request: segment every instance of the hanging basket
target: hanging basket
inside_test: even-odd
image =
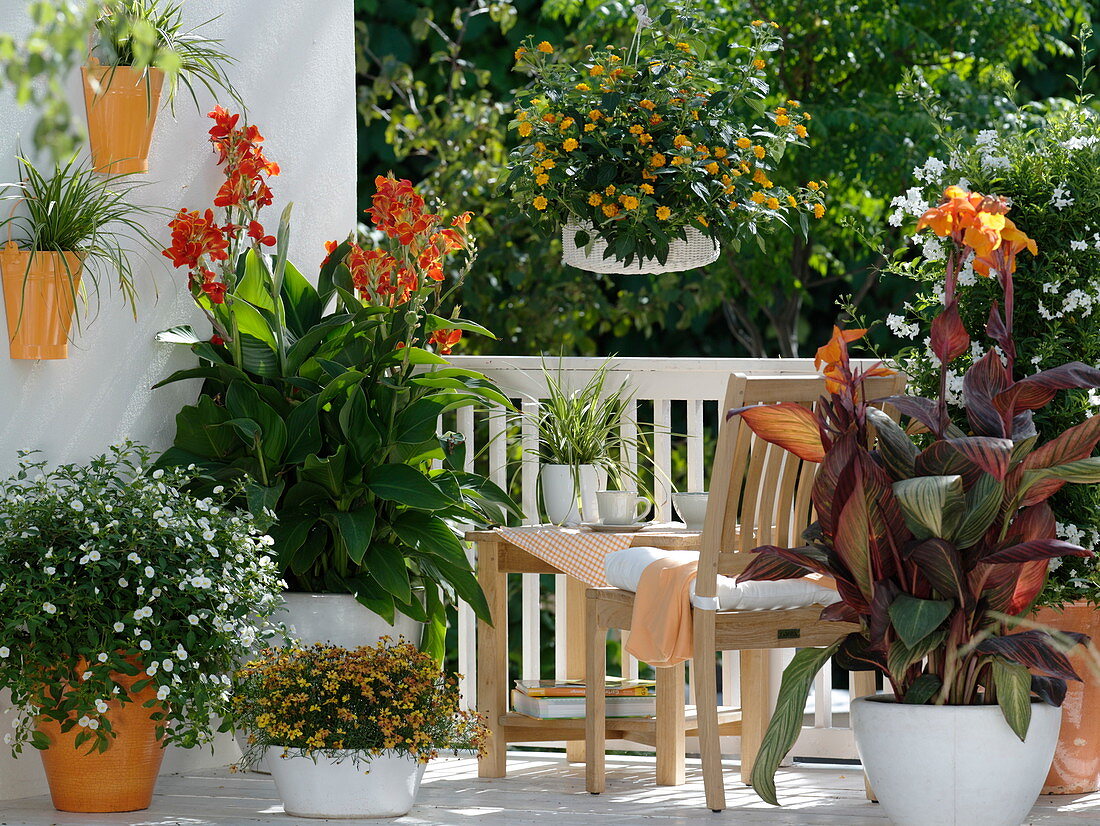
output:
[[[68,357],[68,339],[75,307],[74,295],[79,291],[83,257],[82,253],[21,250],[11,241],[0,252],[0,273],[2,277],[10,355],[14,359],[63,359]]]
[[[655,258],[636,258],[628,265],[614,257],[603,257],[608,245],[596,232],[591,224],[569,223],[562,228],[562,242],[563,246],[562,263],[588,272],[631,275],[655,274],[684,271],[711,264],[720,256],[720,245],[693,227],[686,227],[686,239],[672,239],[666,261],[663,265]],[[578,247],[575,242],[575,236],[578,231],[588,232],[591,240],[587,247]]]
[[[105,66],[95,64],[82,68],[89,139],[93,166],[97,172],[116,174],[148,173],[148,154],[160,104],[164,72],[155,68],[141,70],[128,66]]]

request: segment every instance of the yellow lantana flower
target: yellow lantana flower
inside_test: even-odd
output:
[[[738,147],[742,149],[746,149],[750,148],[751,144],[751,140],[746,137],[743,137],[736,140],[736,142]]]
[[[666,206],[659,206],[656,211],[656,217],[660,220],[668,220],[671,216],[671,209]]]
[[[632,196],[625,195],[620,197],[620,201],[627,210],[635,210],[639,205],[639,198]]]
[[[762,204],[767,199],[763,192],[756,191],[751,195],[751,199],[754,203],[758,204]]]
[[[554,52],[553,46],[549,42],[544,40],[538,44],[537,49],[540,52],[548,54]]]
[[[644,127],[638,124],[635,124],[630,127],[628,131],[632,134],[639,135],[644,132]]]
[[[788,126],[790,123],[790,119],[786,114],[781,114],[777,116],[776,121],[776,126]]]
[[[514,60],[519,61],[526,52],[526,48],[520,47],[515,50],[514,55]]]
[[[543,196],[539,195],[533,201],[533,205],[535,209],[540,211],[545,210],[548,205],[547,199]]]
[[[762,70],[766,67],[766,62],[762,59],[758,58],[753,61],[753,67],[757,70]]]
[[[712,161],[712,162],[706,165],[705,168],[707,172],[713,175],[717,174],[719,170],[719,167],[717,163]]]
[[[619,208],[618,204],[613,203],[603,204],[602,210],[606,217],[613,217],[618,214]]]
[[[643,193],[648,194],[654,194],[654,188],[651,184],[645,183],[640,185],[640,189]]]
[[[768,197],[766,203],[767,207],[773,210],[778,209],[780,205],[778,199],[774,197]]]
[[[589,75],[594,77],[603,75],[605,71],[605,67],[598,64],[593,66],[589,70]]]
[[[659,153],[654,153],[651,157],[649,162],[650,166],[657,167],[663,167],[666,163],[666,155]]]
[[[593,192],[595,193],[591,193],[588,199],[588,204],[592,206],[598,206],[602,204],[603,200],[602,196],[598,193]]]
[[[815,181],[810,181],[807,185],[808,188],[815,191],[819,189],[820,185]]]
[[[576,139],[570,137],[565,140],[562,145],[563,149],[567,152],[570,152],[576,149],[580,145]]]
[[[585,92],[590,91],[591,87],[585,83],[580,83],[575,86],[575,90]]]
[[[541,173],[536,176],[536,185],[543,186],[549,182],[549,175],[545,173]]]
[[[714,156],[719,159],[725,158],[728,153],[724,147],[716,147],[713,151]]]
[[[651,111],[655,108],[656,104],[652,101],[647,98],[640,101],[639,104],[640,107]]]
[[[766,151],[764,147],[760,145],[753,146],[753,152],[755,156],[759,159],[763,159],[766,155]]]
[[[799,124],[795,126],[795,131],[798,136],[804,138],[808,135],[808,131],[805,126]]]
[[[573,125],[574,119],[570,117],[564,117],[560,125],[560,130],[563,131],[567,129]]]
[[[679,134],[674,138],[673,145],[677,148],[681,148],[692,143],[684,134]]]
[[[617,188],[613,185],[609,185],[604,189],[604,194],[608,197],[614,197]]]
[[[593,123],[585,123],[583,130],[586,132],[592,132],[597,128],[597,124]]]
[[[522,137],[527,137],[531,134],[533,129],[531,124],[527,122],[524,122],[519,124],[518,130],[518,134]]]
[[[672,159],[672,165],[677,166],[682,165],[690,163],[690,158],[682,156],[677,156]]]
[[[814,205],[814,217],[820,219],[825,213],[825,206],[819,203]]]

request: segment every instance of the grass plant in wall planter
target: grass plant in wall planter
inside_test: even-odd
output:
[[[465,331],[488,333],[476,324],[443,313],[466,270],[449,271],[452,254],[468,261],[474,251],[465,231],[468,214],[447,221],[430,211],[408,182],[379,176],[371,214],[375,227],[372,245],[333,242],[314,286],[288,261],[289,207],[284,212],[276,235],[269,235],[258,219],[273,197],[267,182],[279,170],[264,156],[259,131],[217,108],[210,137],[227,177],[214,202],[221,213],[182,210],[172,223],[173,243],[164,253],[188,273],[190,291],[213,327],[212,337],[182,326],[162,333],[159,340],[190,345],[199,364],[165,380],[203,379],[199,400],[178,413],[175,441],[160,461],[164,464],[197,465],[222,484],[240,480],[249,508],[274,520],[275,551],[290,588],[289,604],[308,603],[293,619],[306,640],[330,640],[353,646],[374,641],[382,632],[416,638],[426,622],[422,644],[436,657],[442,657],[448,600],[464,598],[483,619],[489,614],[461,540],[462,525],[500,523],[518,509],[505,493],[482,476],[464,471],[465,446],[456,434],[436,434],[440,414],[462,406],[508,402],[481,374],[448,366],[445,356]],[[414,621],[407,631],[391,627],[402,616]]]
[[[115,278],[120,293],[136,314],[136,287],[129,258],[134,249],[152,249],[156,244],[145,228],[144,219],[156,211],[130,202],[133,186],[115,176],[103,177],[75,159],[49,170],[39,169],[31,160],[20,158],[21,182],[4,185],[3,200],[13,202],[7,217],[0,221],[0,237],[7,236],[0,257],[10,356],[17,359],[62,359],[68,356],[68,340],[79,297],[85,297],[85,275],[94,283],[97,303],[102,297],[102,278]]]
[[[774,24],[757,19],[747,26],[745,42],[730,44],[731,57],[719,63],[705,53],[706,15],[691,2],[674,4],[652,21],[641,4],[635,7],[638,27],[629,48],[605,47],[591,50],[578,64],[564,63],[551,43],[529,40],[516,52],[517,68],[532,75],[532,82],[517,94],[516,116],[511,124],[521,140],[511,154],[507,184],[521,210],[537,225],[562,234],[563,263],[598,273],[648,274],[686,270],[715,262],[723,242],[737,250],[742,238],[757,237],[776,224],[800,223],[804,232],[810,218],[824,215],[823,190],[818,181],[787,190],[771,180],[788,144],[803,144],[811,117],[792,99],[768,112],[767,57],[782,46]]]
[[[214,21],[210,20],[188,29],[183,19],[183,3],[163,0],[116,0],[105,4],[95,28],[89,64],[82,69],[92,163],[97,171],[113,173],[147,173],[148,156],[164,84],[168,83],[168,103],[173,106],[181,83],[198,106],[196,87],[204,87],[215,100],[222,91],[237,101],[238,97],[226,72],[236,61],[221,49],[221,41],[205,36],[199,31]]]
[[[1055,537],[1055,517],[1047,500],[1066,484],[1100,481],[1100,458],[1089,458],[1100,439],[1100,419],[1093,418],[1040,443],[1033,419],[1061,390],[1100,388],[1100,370],[1079,362],[1061,364],[1018,379],[1013,325],[1016,258],[1022,251],[1037,252],[1036,244],[1012,223],[1006,201],[950,186],[939,206],[926,211],[918,225],[948,239],[942,310],[931,324],[931,346],[940,363],[938,393],[932,398],[908,396],[887,400],[927,433],[917,442],[864,396],[862,379],[885,370],[852,371],[846,345],[864,331],[839,331],[817,354],[831,391],[815,413],[791,404],[733,410],[761,437],[819,466],[813,493],[817,517],[800,548],[761,547],[740,580],[791,579],[812,571],[835,578],[842,601],[824,610],[822,618],[860,623],[863,629],[824,649],[800,650],[784,673],[778,703],[751,778],[756,791],[767,801],[776,803],[774,773],[797,736],[807,695],[818,668],[834,654],[843,668],[880,672],[894,695],[857,699],[852,705],[853,729],[870,782],[891,821],[899,826],[1020,825],[1038,796],[1054,752],[1067,681],[1080,679],[1064,652],[1089,639],[1084,634],[1052,631],[1027,620],[1046,578],[1049,560],[1093,553]],[[964,421],[952,422],[946,400],[947,372],[954,361],[972,348],[970,335],[960,318],[958,278],[968,263],[980,276],[997,280],[1003,301],[994,302],[984,332],[995,344],[963,374]]]
[[[486,731],[476,714],[462,709],[455,678],[444,675],[435,659],[408,643],[392,644],[385,639],[374,646],[347,649],[326,645],[268,651],[241,671],[233,699],[236,724],[250,734],[242,763],[250,767],[262,760],[268,764],[288,815],[322,818],[400,817],[412,808],[426,764],[442,751],[479,750]]]
[[[232,671],[253,645],[274,630],[265,619],[278,607],[278,568],[269,556],[271,539],[259,533],[250,514],[226,506],[229,490],[199,499],[185,491],[194,471],[153,469],[149,450],[127,442],[84,464],[49,467],[34,454],[23,454],[17,473],[0,484],[0,689],[9,689],[17,716],[3,741],[18,755],[27,744],[40,749],[55,807],[68,812],[134,811],[148,807],[166,744],[195,747],[212,741],[211,719],[228,716]]]

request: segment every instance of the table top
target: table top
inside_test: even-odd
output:
[[[618,535],[626,534],[631,536],[630,546],[648,546],[660,548],[664,550],[700,550],[701,532],[681,528],[677,529],[666,525],[661,525],[654,528],[643,527],[635,531],[614,532]],[[465,537],[470,542],[498,541],[511,543],[496,529],[466,532]],[[551,530],[557,527],[553,525],[523,526],[528,528],[539,527]],[[591,531],[580,531],[586,534],[599,534]]]

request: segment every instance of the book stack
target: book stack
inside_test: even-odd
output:
[[[583,719],[586,715],[585,693],[586,687],[584,681],[517,680],[512,695],[513,711],[538,719]],[[653,681],[605,678],[606,717],[613,718],[654,716],[656,712],[655,685]]]

